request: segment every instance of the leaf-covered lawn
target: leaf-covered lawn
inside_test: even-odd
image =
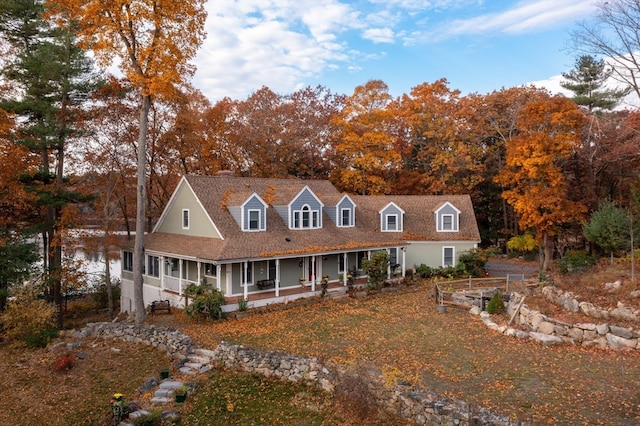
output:
[[[399,293],[385,293],[361,299],[331,301],[248,317],[243,319],[201,324],[183,323],[179,325],[201,345],[212,348],[222,339],[235,343],[298,354],[319,357],[327,361],[352,365],[362,362],[372,363],[388,374],[420,384],[445,396],[464,400],[502,414],[524,419],[533,419],[538,424],[599,424],[634,425],[640,423],[640,394],[636,386],[640,381],[640,358],[637,352],[620,353],[567,346],[543,347],[531,341],[506,337],[488,330],[481,321],[464,310],[450,309],[444,314],[438,314],[426,286],[417,286]]]

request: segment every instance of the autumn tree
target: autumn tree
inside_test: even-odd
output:
[[[336,186],[342,190],[364,195],[389,193],[391,189],[390,180],[401,167],[401,155],[396,149],[394,134],[396,134],[397,120],[393,112],[389,107],[392,98],[385,83],[379,80],[372,80],[361,86],[356,87],[353,94],[345,99],[345,106],[333,122],[336,127],[336,166],[330,178]]]
[[[26,174],[33,173],[37,168],[37,157],[31,154],[26,147],[13,143],[11,133],[14,128],[15,123],[5,111],[0,110],[0,164],[4,165],[0,169],[0,312],[4,311],[10,288],[15,285],[21,284],[30,274],[39,256],[36,244],[29,240],[30,234],[27,229],[32,217],[32,204],[35,200],[33,194],[27,193],[19,178]]]
[[[176,2],[171,0],[129,0],[114,2],[105,2],[101,0],[51,0],[49,4],[63,12],[68,12],[80,23],[79,33],[86,45],[94,51],[100,66],[112,66],[114,56],[120,58],[120,68],[140,95],[139,126],[137,149],[136,231],[134,249],[134,308],[136,323],[144,322],[145,312],[143,295],[144,237],[146,210],[146,148],[149,112],[154,98],[171,96],[177,84],[193,73],[193,67],[188,62],[195,54],[204,37],[204,24],[206,17],[203,0],[188,0]]]
[[[461,124],[465,121],[460,104],[460,91],[449,89],[447,79],[440,79],[433,83],[424,83],[412,89],[410,95],[403,95],[395,106],[398,116],[402,117],[405,131],[401,132],[406,137],[403,159],[403,171],[396,186],[400,192],[416,194],[436,194],[469,193],[482,181],[481,172],[481,147],[469,140]]]
[[[333,126],[331,120],[338,113],[343,97],[335,95],[321,85],[314,88],[307,87],[288,95],[279,95],[265,86],[251,94],[246,100],[233,102],[224,100],[216,105],[220,113],[226,107],[225,123],[211,123],[221,129],[219,148],[224,162],[230,164],[236,173],[246,176],[271,177],[326,178],[329,174],[332,149]]]
[[[559,83],[562,87],[571,91],[575,94],[571,99],[579,105],[586,106],[589,112],[613,109],[623,97],[629,93],[630,89],[608,89],[605,87],[607,81],[613,72],[612,68],[606,66],[604,60],[596,60],[592,55],[581,55],[576,60],[574,69],[562,75],[566,80]]]
[[[514,209],[519,218],[519,225],[523,230],[534,229],[543,250],[541,254],[541,269],[547,270],[553,254],[553,243],[552,239],[563,225],[580,221],[586,209],[580,201],[569,198],[571,190],[563,173],[563,164],[580,144],[580,131],[584,118],[573,102],[562,96],[553,96],[546,99],[529,102],[518,117],[517,122],[520,133],[508,142],[505,167],[495,180],[504,187],[503,197]]]
[[[621,83],[625,88],[630,87],[640,99],[640,38],[638,32],[638,22],[640,22],[640,2],[636,0],[599,0],[596,4],[597,9],[593,19],[579,23],[577,28],[571,35],[573,48],[579,52],[596,57],[605,57],[611,63],[611,77]]]
[[[504,169],[506,161],[507,144],[522,132],[517,123],[526,104],[537,99],[545,99],[549,96],[546,91],[533,87],[506,88],[483,95],[473,93],[459,100],[460,134],[472,148],[475,172],[480,181],[470,193],[473,201],[483,240],[495,243],[500,239],[507,239],[518,233],[517,219],[512,207],[502,196],[503,187],[495,182],[495,177]]]

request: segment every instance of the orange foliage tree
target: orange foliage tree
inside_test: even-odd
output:
[[[579,146],[582,126],[584,117],[572,101],[562,96],[555,96],[528,102],[518,116],[517,123],[519,134],[506,142],[507,152],[505,168],[496,176],[496,181],[504,187],[503,196],[513,207],[519,218],[519,224],[522,229],[535,229],[543,250],[541,261],[543,270],[547,270],[553,254],[552,238],[562,225],[579,222],[586,210],[582,203],[571,200],[570,189],[564,174],[563,166]]]
[[[334,118],[333,123],[337,129],[335,149],[336,157],[336,165],[331,178],[334,184],[342,190],[365,195],[390,193],[391,189],[390,181],[401,167],[401,156],[395,145],[397,140],[394,136],[398,121],[389,105],[392,100],[386,84],[379,80],[372,80],[361,86],[356,87],[353,94],[345,100],[345,105],[340,114]]]
[[[440,79],[433,83],[424,83],[413,88],[409,95],[403,95],[395,107],[402,118],[406,129],[402,134],[407,136],[404,146],[404,169],[397,186],[400,192],[434,194],[469,193],[481,182],[482,163],[478,161],[482,151],[479,146],[472,143],[467,137],[463,123],[467,121],[463,115],[458,90],[450,90],[446,79]]]
[[[143,323],[145,315],[143,296],[144,236],[146,212],[146,148],[149,112],[153,98],[170,96],[183,78],[192,74],[194,68],[188,63],[194,56],[204,37],[204,25],[206,17],[203,0],[123,0],[108,2],[100,0],[52,0],[48,3],[54,12],[61,16],[69,16],[79,22],[79,34],[85,45],[93,50],[100,65],[111,66],[116,55],[121,60],[120,67],[128,79],[140,93],[139,130],[137,150],[137,191],[136,230],[134,250],[134,308],[136,323]]]

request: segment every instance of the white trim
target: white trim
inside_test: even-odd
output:
[[[457,215],[451,214],[438,214],[438,232],[456,232],[458,231],[458,227],[455,219]],[[444,219],[448,217],[452,219],[450,223],[451,227],[450,229],[446,229]]]
[[[351,208],[340,208],[338,214],[338,227],[344,227],[342,228],[350,227],[355,227],[353,215],[354,217],[354,208],[350,207]],[[348,224],[345,225],[343,221],[343,212],[348,210],[349,214],[349,219]]]
[[[290,229],[297,230],[320,229],[322,228],[322,214],[321,216],[322,207],[318,210],[311,209],[311,206],[306,203],[301,206],[299,210],[291,210],[291,225]],[[308,222],[309,226],[304,226],[302,225],[304,221],[303,214],[308,213]],[[298,216],[298,225],[296,228],[296,216]],[[315,221],[317,226],[313,226]]]
[[[245,226],[245,219],[244,215],[245,211],[244,206],[241,214],[243,226],[243,231],[250,232],[255,232],[264,231],[265,229],[262,224],[262,210],[258,209],[246,209],[247,214],[246,221],[246,229]],[[251,213],[255,213],[254,212],[258,214],[257,221],[257,228],[251,228]]]

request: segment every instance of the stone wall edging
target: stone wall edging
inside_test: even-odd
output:
[[[529,329],[525,331],[503,325],[498,325],[488,313],[476,307],[471,308],[470,313],[478,315],[487,327],[493,330],[506,335],[521,338],[531,338],[544,345],[567,344],[579,345],[583,347],[593,347],[602,349],[625,350],[640,350],[640,331],[628,328],[607,324],[583,323],[569,324],[549,317],[538,311],[532,310],[524,303],[520,306],[523,296],[522,294],[514,293],[507,305],[507,312],[510,318],[519,307],[518,313],[514,316],[514,323]]]
[[[462,423],[484,425],[506,426],[513,423],[509,417],[498,415],[480,407],[476,407],[462,401],[440,397],[436,393],[420,387],[407,384],[397,384],[391,387],[386,386],[381,374],[377,373],[372,377],[358,375],[356,380],[366,380],[364,384],[377,405],[388,412],[393,413],[418,425],[449,425]],[[277,379],[303,383],[330,392],[336,392],[336,388],[345,377],[353,373],[334,365],[325,365],[316,358],[292,355],[276,351],[258,350],[222,341],[213,351],[213,360],[223,367],[259,374]],[[83,338],[94,337],[108,339],[116,339],[155,347],[173,358],[181,359],[194,352],[196,347],[190,337],[179,331],[164,327],[137,325],[126,323],[91,323],[81,330],[72,332],[75,338]]]

